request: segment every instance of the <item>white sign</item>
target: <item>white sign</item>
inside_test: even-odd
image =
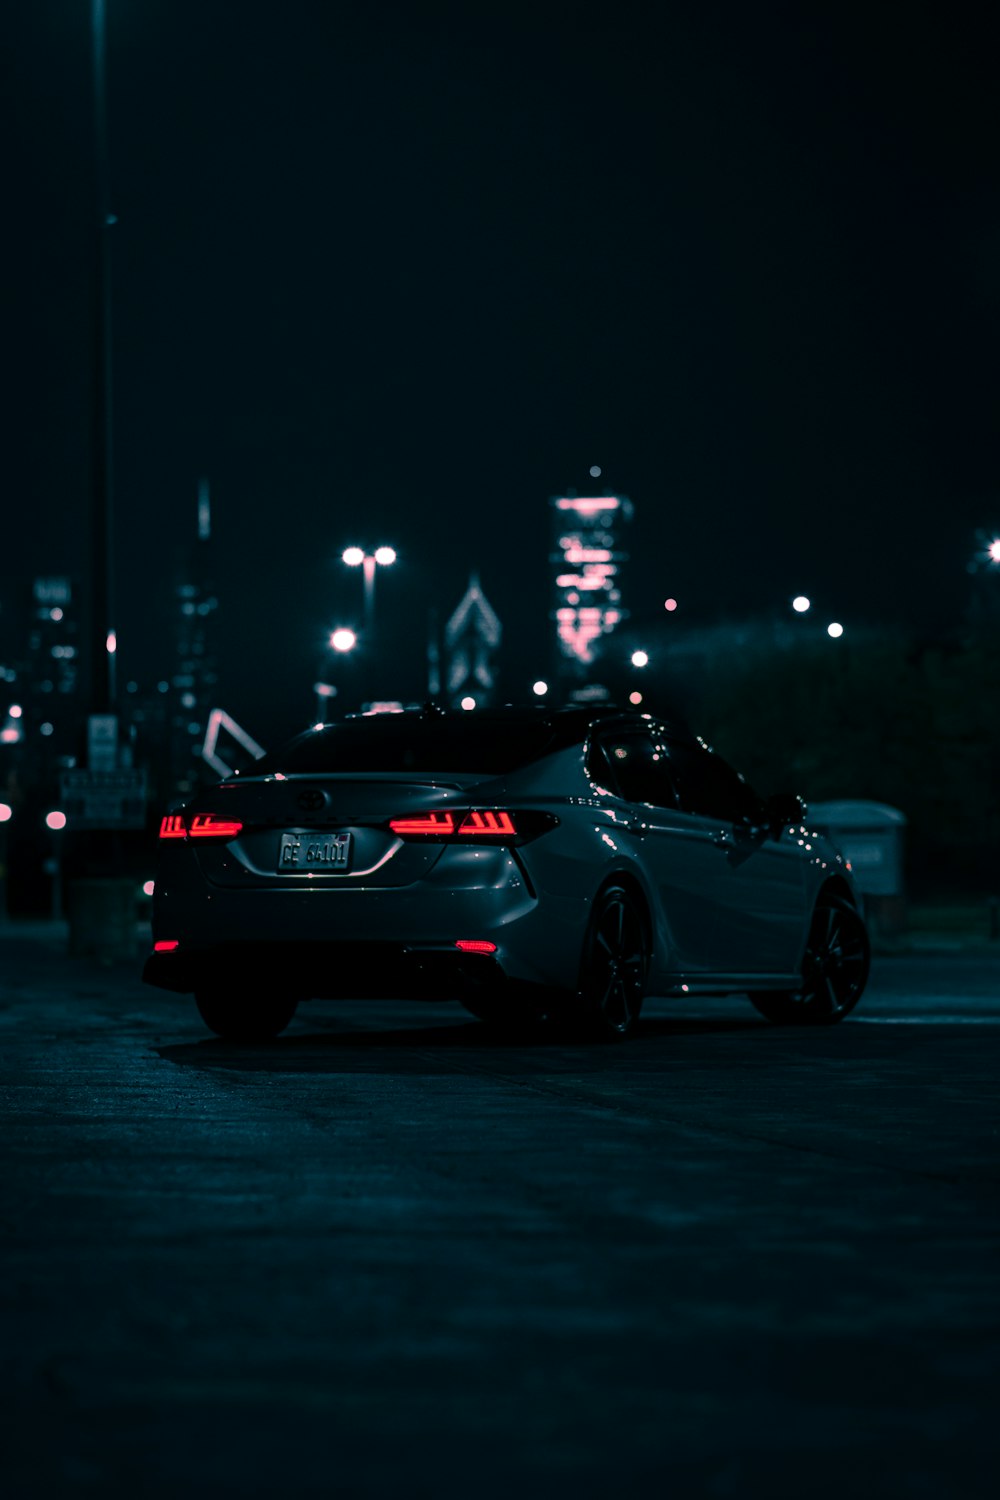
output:
[[[88,716],[87,725],[87,762],[89,770],[104,772],[113,771],[117,768],[118,750],[118,717],[112,714],[93,714]]]
[[[33,596],[37,603],[48,605],[65,605],[71,602],[71,588],[70,579],[63,577],[47,578],[35,578],[33,588]]]
[[[228,763],[218,751],[220,735],[224,732],[255,760],[261,758],[267,753],[227,712],[216,707],[209,714],[204,742],[201,753],[205,762],[223,778],[233,774],[235,766]]]

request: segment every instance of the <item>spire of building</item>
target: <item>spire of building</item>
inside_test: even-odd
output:
[[[482,591],[477,573],[471,573],[466,593],[445,625],[444,638],[446,662],[446,688],[449,699],[456,704],[468,695],[481,705],[490,701],[495,685],[496,660],[502,637],[502,624]]]

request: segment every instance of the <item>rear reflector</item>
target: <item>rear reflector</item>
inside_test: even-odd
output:
[[[455,944],[456,948],[465,953],[474,954],[491,955],[497,952],[497,944],[487,940],[457,940]]]
[[[389,827],[395,833],[401,835],[422,835],[441,838],[451,836],[455,830],[454,818],[450,812],[429,812],[422,814],[390,820]]]
[[[166,952],[176,950],[180,945],[178,940],[157,940],[153,946],[155,952]]]
[[[212,814],[194,815],[189,830],[189,837],[194,838],[213,838],[228,839],[237,836],[243,828],[242,822],[222,818]]]
[[[159,833],[159,839],[183,838],[187,835],[183,815],[175,814],[162,817]]]

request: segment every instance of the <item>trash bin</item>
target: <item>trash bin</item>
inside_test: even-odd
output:
[[[866,918],[885,936],[896,936],[904,930],[906,923],[903,848],[906,817],[900,810],[885,804],[864,800],[836,800],[809,804],[807,820],[810,825],[828,835],[850,863],[855,881],[864,898]]]
[[[74,956],[94,956],[105,962],[135,958],[137,947],[135,882],[128,877],[77,877],[68,883],[66,898],[69,933],[69,953]]]

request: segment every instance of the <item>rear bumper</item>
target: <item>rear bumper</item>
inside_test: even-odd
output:
[[[507,984],[508,976],[499,956],[461,953],[454,948],[381,943],[263,942],[235,942],[149,954],[142,975],[146,983],[178,993],[191,993],[201,988],[242,986],[255,989],[261,986],[307,998],[397,998],[430,999],[454,998]]]
[[[188,993],[206,969],[233,961],[246,969],[265,962],[293,980],[303,974],[301,993],[407,993],[425,970],[448,976],[476,962],[455,952],[456,939],[489,940],[497,945],[496,968],[507,977],[549,986],[572,987],[576,982],[586,903],[549,892],[540,901],[519,863],[503,849],[449,850],[435,865],[433,875],[407,886],[383,888],[340,886],[330,880],[310,885],[221,888],[205,882],[188,860],[162,876],[156,887],[153,927],[155,939],[177,941],[176,951],[151,955],[144,977],[152,984]]]

